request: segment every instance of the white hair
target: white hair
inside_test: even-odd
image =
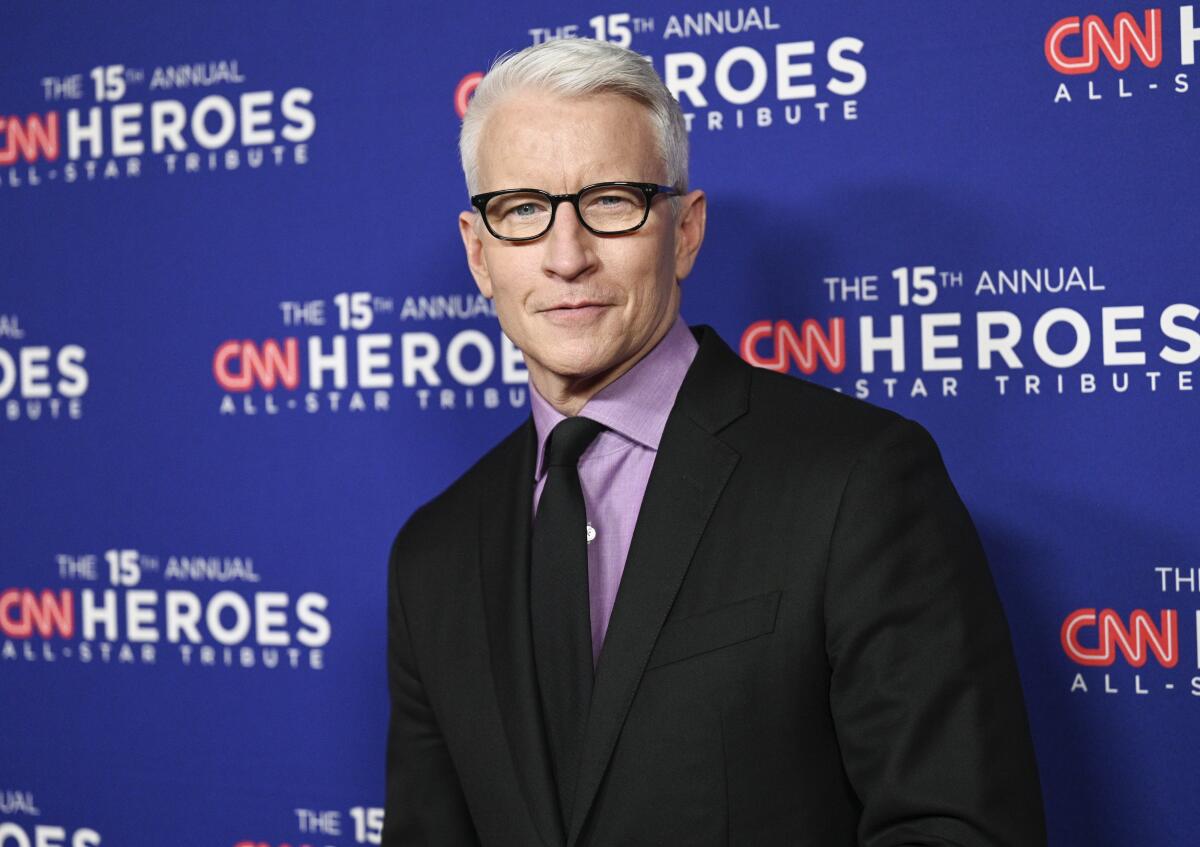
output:
[[[478,155],[483,126],[490,111],[507,96],[518,89],[532,89],[565,96],[582,96],[601,93],[615,93],[636,100],[646,108],[659,141],[660,154],[666,166],[666,182],[682,193],[688,190],[688,139],[685,121],[679,105],[646,58],[628,49],[606,42],[580,38],[547,41],[524,49],[517,53],[500,55],[477,87],[462,122],[459,143],[460,156],[469,193],[478,192]]]

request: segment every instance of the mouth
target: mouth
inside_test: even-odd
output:
[[[563,303],[552,306],[543,311],[559,311],[584,309],[596,307],[602,307],[608,305],[595,301],[584,300],[572,303]]]
[[[610,305],[592,301],[580,301],[575,303],[562,303],[542,310],[543,316],[555,323],[567,325],[576,325],[590,322],[600,316]]]

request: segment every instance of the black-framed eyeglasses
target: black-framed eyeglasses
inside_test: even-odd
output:
[[[471,196],[471,203],[481,213],[487,230],[498,239],[517,242],[534,240],[545,234],[553,225],[559,203],[569,202],[575,209],[579,219],[586,229],[597,235],[616,235],[630,233],[642,227],[648,218],[652,200],[658,195],[678,195],[679,191],[673,187],[649,183],[626,181],[609,181],[589,185],[572,194],[553,194],[539,189],[527,188],[506,189]]]

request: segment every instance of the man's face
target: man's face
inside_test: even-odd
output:
[[[487,232],[475,211],[460,215],[460,227],[472,273],[482,294],[494,300],[501,327],[523,353],[532,377],[542,391],[557,379],[574,385],[607,381],[625,371],[666,333],[678,314],[680,295],[678,281],[688,274],[703,235],[704,197],[698,190],[685,197],[677,220],[666,197],[654,199],[646,225],[633,233],[616,236],[596,236],[583,227],[570,204],[559,204],[551,231],[533,242],[505,242]],[[554,194],[571,193],[595,182],[618,180],[666,183],[665,165],[645,106],[613,93],[570,98],[534,91],[515,92],[493,109],[484,126],[478,155],[479,193],[509,188],[538,188]]]

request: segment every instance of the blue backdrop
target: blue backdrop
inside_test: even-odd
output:
[[[553,36],[604,36],[648,55],[691,115],[692,183],[710,193],[709,236],[684,293],[684,317],[713,326],[750,361],[813,379],[913,416],[932,431],[983,537],[1015,638],[1055,845],[1180,845],[1196,843],[1200,694],[1196,428],[1200,317],[1196,296],[1200,8],[1064,2],[708,5],[660,1],[643,4],[244,4],[81,6],[5,5],[0,22],[0,847],[187,844],[213,846],[379,843],[386,719],[384,586],[387,549],[398,526],[528,413],[525,369],[467,274],[454,217],[468,202],[456,158],[457,110],[495,54]]]

